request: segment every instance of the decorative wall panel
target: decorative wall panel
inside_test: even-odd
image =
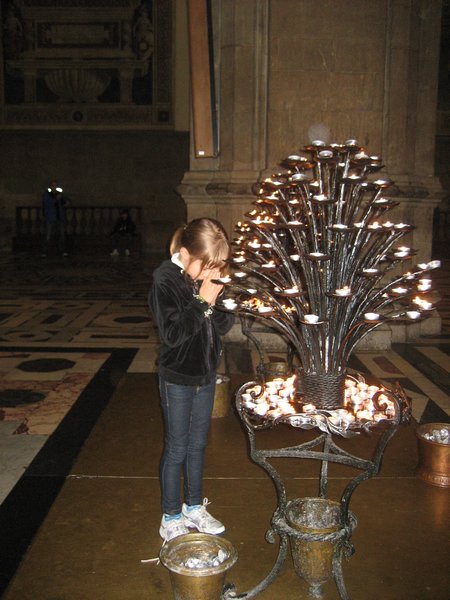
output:
[[[124,129],[131,128],[172,129],[172,45],[173,7],[171,0],[2,0],[3,41],[2,114],[1,127],[6,128],[25,128]]]

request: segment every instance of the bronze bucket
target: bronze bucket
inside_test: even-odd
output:
[[[162,547],[160,553],[160,559],[163,565],[169,570],[173,593],[175,600],[220,600],[223,591],[226,573],[235,563],[237,559],[237,552],[229,541],[219,536],[199,533],[190,533],[176,537]],[[223,560],[216,566],[205,566],[196,568],[191,566],[185,566],[188,559],[198,559],[202,561],[210,561],[219,554],[219,550],[223,554]]]
[[[448,423],[428,423],[418,427],[416,433],[418,440],[418,448],[419,460],[417,470],[418,477],[429,484],[441,487],[450,487],[450,444],[442,443],[427,439],[423,436],[434,431],[444,429],[449,430],[450,426]]]
[[[332,565],[336,542],[330,541],[308,541],[295,536],[290,536],[290,543],[295,572],[309,584],[309,595],[315,598],[322,598],[322,587],[332,574]],[[340,518],[340,503],[320,498],[303,498],[294,500],[288,503],[286,513],[287,523],[294,529],[302,533],[323,535],[336,532],[341,529]]]

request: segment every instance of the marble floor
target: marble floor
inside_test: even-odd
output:
[[[110,536],[102,537],[102,527],[121,527],[104,518],[114,500],[136,514],[133,532],[144,547],[146,543],[137,529],[146,502],[131,502],[129,495],[145,498],[153,512],[153,528],[159,516],[156,468],[152,466],[150,475],[140,455],[157,463],[160,444],[160,429],[154,373],[158,342],[146,301],[152,270],[160,257],[144,258],[136,256],[115,258],[61,257],[41,258],[22,254],[0,257],[0,532],[3,541],[0,592],[5,591],[5,600],[99,600],[152,598],[161,589],[165,598],[171,597],[164,570],[152,575],[152,590],[146,590],[140,573],[138,592],[120,567],[114,576],[109,562],[109,574],[116,583],[105,591],[96,588],[95,568],[103,572],[101,582],[108,577],[107,557],[117,559]],[[351,366],[385,383],[399,382],[413,401],[414,423],[450,422],[449,378],[450,352],[450,260],[446,261],[434,280],[441,296],[439,307],[443,325],[440,336],[423,338],[411,344],[395,344],[390,351],[380,353],[356,352]],[[228,443],[230,458],[228,466],[214,455],[209,458],[208,478],[219,496],[232,481],[245,496],[252,493],[251,482],[255,482],[257,494],[266,494],[264,479],[246,464],[245,441],[231,416],[214,423],[211,452]],[[415,445],[414,434],[402,434],[399,452],[407,466],[407,476],[391,456],[387,476],[374,486],[373,494],[383,480],[391,494],[395,478],[403,478],[408,493],[432,498],[437,507],[448,490],[435,489],[414,478]],[[81,561],[83,571],[94,585],[79,588],[60,561],[40,561],[54,541],[56,545],[49,554],[54,557],[65,543],[64,535],[78,533],[73,509],[80,504],[80,528],[89,527],[89,519],[95,521],[95,541],[86,534],[66,557],[68,561]],[[226,349],[224,366],[235,384],[247,380],[258,360],[253,349],[244,344],[230,343]],[[437,583],[408,594],[382,595],[364,593],[354,597],[400,600],[445,600],[449,597],[442,591],[449,581],[443,574]],[[235,524],[234,537],[252,546],[244,521]],[[158,537],[153,536],[142,551],[157,552]],[[281,599],[295,597],[266,591],[262,597]],[[91,557],[88,546],[98,544],[95,553],[105,553],[104,559]],[[119,575],[127,581],[129,593],[116,581]],[[91,503],[90,507],[84,506],[83,485]],[[43,567],[56,577],[49,584],[49,573],[39,576]],[[355,571],[351,577],[355,588],[361,587]],[[147,436],[154,437],[155,443],[149,449]],[[243,571],[240,584],[249,584]],[[266,360],[280,360],[274,352]],[[421,524],[439,529],[436,522]],[[335,598],[333,590],[325,598]],[[233,510],[230,501],[225,512]],[[98,499],[98,510],[91,505]],[[442,510],[436,518],[445,518]]]

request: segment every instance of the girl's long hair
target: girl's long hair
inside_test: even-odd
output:
[[[226,265],[225,261],[229,258],[230,252],[230,246],[227,234],[221,223],[214,219],[205,217],[192,220],[188,225],[179,227],[175,232],[172,238],[170,246],[170,253],[172,255],[179,251],[181,247],[186,248],[192,258],[201,260],[202,267],[214,268],[219,267],[222,271],[225,270]]]

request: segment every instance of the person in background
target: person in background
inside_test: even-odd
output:
[[[188,532],[191,527],[202,533],[219,534],[225,530],[224,525],[207,511],[208,500],[202,496],[204,456],[215,396],[216,372],[221,355],[221,336],[229,331],[234,321],[234,315],[216,309],[215,303],[223,287],[215,281],[225,272],[230,250],[227,234],[219,222],[209,218],[200,218],[177,230],[172,239],[170,249],[171,259],[165,261],[155,270],[149,296],[149,303],[161,342],[158,365],[160,396],[165,428],[164,449],[160,465],[160,474],[162,517],[158,532],[165,542]],[[181,496],[181,478],[184,474],[184,503]]]
[[[63,188],[58,185],[56,181],[52,181],[49,186],[44,192],[42,198],[42,211],[45,224],[45,231],[44,244],[42,253],[42,257],[46,257],[49,251],[52,235],[56,232],[58,242],[58,250],[63,256],[67,256],[65,228],[66,224],[66,206],[71,203],[63,194]]]
[[[130,256],[130,249],[132,244],[132,240],[136,230],[136,226],[132,220],[128,209],[124,209],[123,208],[111,234],[112,237],[113,249],[110,256],[119,256],[119,248],[122,239],[125,246],[125,256]]]

